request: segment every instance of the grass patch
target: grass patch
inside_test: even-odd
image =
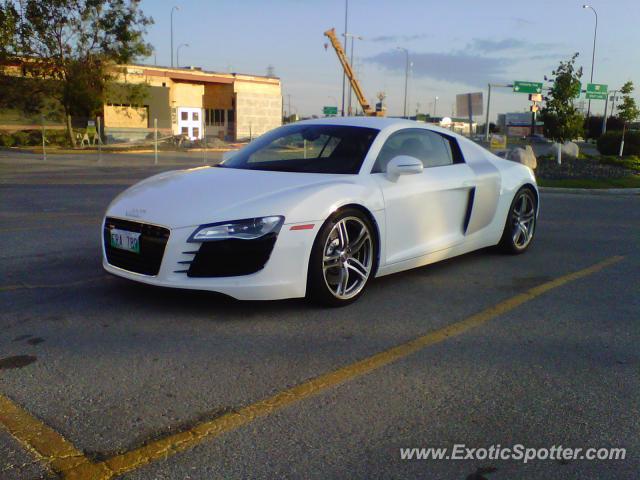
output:
[[[640,175],[632,175],[634,176],[615,178],[593,179],[538,179],[538,185],[542,187],[569,188],[601,189],[610,188],[640,188]]]
[[[639,172],[640,172],[640,156],[631,155],[629,156],[623,156],[622,158],[613,156],[603,156],[599,158],[599,162],[603,164],[614,165],[622,167]]]

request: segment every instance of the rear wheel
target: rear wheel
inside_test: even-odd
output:
[[[525,252],[533,240],[536,224],[537,201],[534,192],[528,187],[522,187],[516,194],[510,208],[505,225],[502,237],[499,244],[500,249],[506,253],[519,254]]]
[[[307,289],[309,298],[316,302],[330,306],[342,306],[353,302],[362,294],[375,270],[377,254],[373,226],[368,218],[358,209],[348,208],[334,214],[321,228],[315,241],[310,258]]]

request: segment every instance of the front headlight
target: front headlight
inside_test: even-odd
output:
[[[191,236],[188,241],[191,242],[201,242],[230,239],[237,239],[248,240],[258,238],[273,232],[278,233],[284,221],[284,217],[280,216],[270,216],[217,223],[206,225],[201,225]]]

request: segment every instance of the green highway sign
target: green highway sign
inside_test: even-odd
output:
[[[514,81],[513,87],[513,91],[517,93],[522,93],[531,94],[542,93],[543,83],[541,82],[534,82],[518,81]]]
[[[323,109],[323,114],[326,115],[337,115],[338,111],[338,108],[335,106],[324,106]]]
[[[591,99],[606,100],[607,96],[607,93],[587,92],[586,93],[586,99]]]
[[[586,89],[587,92],[607,93],[608,89],[608,85],[604,84],[598,84],[588,83]]]
[[[608,86],[605,84],[596,84],[588,83],[586,89],[586,99],[593,99],[606,100],[608,91]]]

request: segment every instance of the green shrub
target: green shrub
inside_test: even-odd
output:
[[[30,144],[30,136],[28,132],[24,131],[18,131],[13,133],[13,135],[14,141],[16,146],[26,146]]]
[[[46,135],[47,145],[66,146],[70,146],[69,139],[66,130],[47,130]]]
[[[8,133],[0,133],[0,146],[3,147],[11,147],[15,145],[15,142],[12,134]]]
[[[39,129],[21,131],[0,133],[0,147],[27,146],[42,146],[42,131]],[[46,130],[46,145],[69,146],[69,142],[67,134],[65,130]]]
[[[614,165],[622,167],[640,172],[640,157],[633,155],[625,156],[621,158],[615,156],[605,156],[601,157],[599,161],[603,164]],[[625,152],[626,150],[626,145],[625,146]]]
[[[42,144],[42,131],[40,130],[27,130],[24,132],[28,135],[28,139],[27,141],[29,146],[40,145]]]
[[[597,142],[597,148],[602,155],[618,155],[622,133],[621,131],[613,131],[606,133],[599,138]],[[640,155],[640,131],[626,131],[625,138],[624,155]]]

